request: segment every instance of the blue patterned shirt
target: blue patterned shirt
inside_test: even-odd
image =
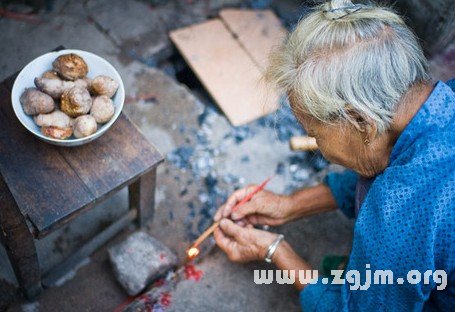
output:
[[[455,311],[455,117],[455,79],[446,84],[440,81],[436,85],[428,98],[401,134],[392,150],[388,167],[375,178],[363,202],[355,223],[353,245],[346,271],[355,270],[360,272],[361,285],[365,285],[368,270],[371,270],[371,286],[366,290],[352,290],[347,282],[343,285],[324,284],[320,276],[317,283],[307,285],[300,295],[302,310],[308,311]],[[326,181],[335,197],[339,207],[348,217],[354,217],[354,197],[357,175],[351,171],[329,174]],[[437,290],[440,281],[429,278],[429,283],[424,283],[424,272],[429,271],[444,270],[447,274],[447,285],[444,290]],[[385,285],[375,285],[373,277],[376,270],[391,270],[393,274],[393,284]],[[416,280],[417,275],[411,275],[413,283],[408,282],[407,275],[412,269],[420,272],[421,281]],[[401,278],[405,280],[401,285],[397,281]]]

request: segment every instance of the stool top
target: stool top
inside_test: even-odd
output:
[[[13,196],[21,212],[30,221],[36,238],[43,237],[100,200],[132,182],[140,176],[155,167],[163,160],[163,156],[147,140],[132,122],[122,113],[118,119],[104,135],[92,142],[78,147],[58,147],[41,141],[23,127],[13,112],[10,95],[16,74],[0,84],[0,173]]]

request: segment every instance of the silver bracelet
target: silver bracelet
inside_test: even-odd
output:
[[[276,250],[279,245],[284,238],[284,235],[280,234],[276,240],[268,247],[268,249],[267,253],[265,257],[265,261],[268,263],[271,263],[272,261],[272,257]]]

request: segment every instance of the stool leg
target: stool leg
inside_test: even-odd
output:
[[[41,279],[41,275],[39,263],[34,242],[34,238],[27,225],[25,218],[21,213],[16,203],[14,198],[0,175],[0,201],[2,204],[0,211],[0,238],[5,246],[6,250],[17,279],[22,290],[27,298],[32,299],[36,298],[42,291]]]
[[[130,209],[136,209],[138,213],[138,217],[137,219],[139,227],[143,227],[149,221],[153,220],[155,199],[156,175],[156,167],[149,172],[143,175],[136,181],[129,186],[129,205]]]

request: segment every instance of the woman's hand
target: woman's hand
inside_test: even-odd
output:
[[[236,262],[241,262],[260,261],[264,260],[269,247],[278,238],[277,234],[272,233],[265,231],[256,229],[251,225],[242,226],[233,222],[228,219],[222,219],[219,227],[215,229],[214,236],[217,244],[227,255],[230,260]],[[311,266],[298,255],[287,242],[283,240],[278,246],[272,257],[272,262],[281,270],[295,270],[295,276],[299,276],[298,270],[310,270]],[[296,278],[294,284],[299,291],[304,288],[306,284],[302,284],[299,278]]]
[[[264,225],[277,226],[285,223],[290,220],[292,205],[292,201],[289,196],[279,195],[264,190],[259,192],[248,202],[241,206],[233,212],[232,208],[246,196],[255,189],[258,185],[250,185],[246,187],[235,191],[228,199],[224,205],[220,207],[214,217],[215,222],[225,218],[230,218],[235,221],[243,220],[250,224],[257,225]]]
[[[269,246],[277,239],[278,235],[276,234],[261,230],[256,229],[250,225],[243,227],[235,223],[228,219],[222,219],[219,227],[215,230],[214,235],[217,244],[227,255],[230,260],[236,262],[246,262],[264,260]]]

